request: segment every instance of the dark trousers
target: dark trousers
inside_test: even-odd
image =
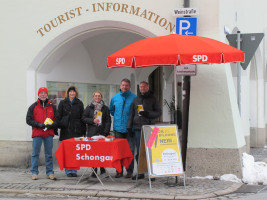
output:
[[[135,130],[135,137],[134,135],[135,139],[136,151],[136,155],[135,158],[138,165],[139,157],[140,148],[141,138],[141,130]]]
[[[127,139],[129,145],[132,153],[134,155],[135,142],[134,137],[129,136],[129,134],[128,133],[124,133],[116,132],[115,130],[115,138],[120,138]],[[128,169],[127,168],[127,173],[132,174],[133,174],[134,168],[134,159],[133,159]],[[123,165],[122,167],[122,173],[123,171]]]

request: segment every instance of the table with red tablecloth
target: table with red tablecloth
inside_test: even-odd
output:
[[[78,170],[82,167],[96,167],[115,168],[119,173],[122,171],[121,167],[122,165],[128,168],[133,158],[127,139],[116,139],[112,141],[99,140],[97,141],[84,141],[72,139],[66,140],[62,141],[55,154],[60,168],[62,171],[64,168],[69,169]]]

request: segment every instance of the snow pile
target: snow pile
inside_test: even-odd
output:
[[[262,184],[267,185],[267,164],[264,162],[255,162],[254,157],[246,153],[243,153],[242,160],[243,158],[243,169],[242,167],[243,176],[242,181],[239,179],[238,179],[236,175],[230,174],[225,174],[220,177],[221,182],[222,181],[241,182],[243,181],[244,183],[251,184]],[[212,179],[216,180],[217,176],[212,176],[208,175],[210,176],[202,177],[196,176],[191,178],[200,179]]]
[[[220,179],[220,180],[224,181],[228,181],[241,183],[241,180],[236,177],[238,176],[231,174],[225,174],[221,176]]]
[[[196,179],[213,179],[213,176],[209,175],[205,177],[203,177],[197,176],[191,178]]]
[[[254,157],[246,153],[243,153],[243,177],[242,181],[249,184],[254,184],[263,183],[265,186],[267,183],[267,164],[263,162],[256,162],[254,161]]]

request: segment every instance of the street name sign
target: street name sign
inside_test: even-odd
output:
[[[198,9],[196,8],[175,8],[173,11],[173,16],[179,16],[188,15],[192,16],[193,15],[197,15],[198,13]]]

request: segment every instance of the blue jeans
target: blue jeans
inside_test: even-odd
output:
[[[53,167],[53,159],[52,155],[53,143],[53,137],[51,136],[47,137],[34,137],[33,139],[32,146],[33,152],[32,150],[31,165],[30,172],[31,170],[32,174],[39,174],[38,168],[39,160],[39,156],[41,148],[42,142],[44,142],[45,159],[46,171],[46,175],[54,174]]]
[[[73,174],[77,174],[77,170],[65,169],[65,173],[68,174],[72,173]]]
[[[122,138],[127,139],[129,145],[132,153],[134,155],[135,144],[134,137],[129,136],[129,134],[127,133],[120,133],[115,131],[115,138]],[[127,168],[127,173],[132,174],[133,174],[134,168],[134,159],[133,159],[128,169]],[[123,166],[122,168],[122,173],[123,171]]]

